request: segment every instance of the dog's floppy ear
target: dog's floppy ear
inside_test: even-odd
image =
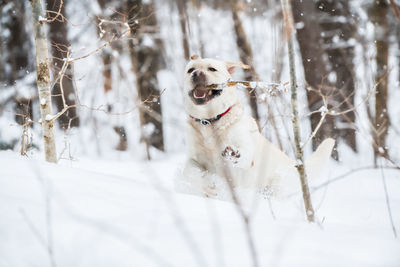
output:
[[[231,75],[235,72],[235,68],[238,67],[245,69],[250,69],[250,66],[245,64],[241,62],[226,62],[226,66],[228,71]]]
[[[189,58],[192,60],[200,59],[201,57],[199,55],[195,54],[196,55],[193,55]]]

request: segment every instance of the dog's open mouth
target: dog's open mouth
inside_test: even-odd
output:
[[[212,89],[207,86],[203,85],[197,85],[193,90],[189,91],[189,95],[192,99],[195,104],[204,104],[211,100],[222,93],[222,89]]]

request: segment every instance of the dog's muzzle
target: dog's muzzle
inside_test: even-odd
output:
[[[189,96],[195,104],[200,105],[204,104],[216,97],[220,95],[222,93],[222,89],[215,89],[209,88],[208,89],[206,76],[204,72],[200,70],[195,70],[194,72],[193,70],[191,77],[193,85],[193,89],[189,92]]]
[[[221,89],[208,89],[204,86],[199,87],[198,85],[197,87],[196,87],[188,93],[189,96],[195,104],[200,105],[204,104],[216,97],[220,95],[222,95],[221,94],[223,90]]]

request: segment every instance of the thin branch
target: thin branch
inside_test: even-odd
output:
[[[65,0],[60,0],[60,3],[59,8],[56,14],[53,18],[49,20],[47,17],[46,22],[47,23],[51,23],[55,21],[61,14],[62,8],[64,3],[62,2]],[[48,11],[46,12],[52,13],[55,11]]]
[[[388,169],[399,170],[399,169],[395,167],[385,166],[364,166],[362,167],[356,168],[349,171],[336,177],[325,182],[319,185],[312,188],[312,192],[314,192],[320,189],[325,187],[334,182],[336,182],[345,178],[350,175],[361,171],[379,168],[384,169]]]
[[[400,23],[400,11],[396,4],[394,0],[389,0],[393,11],[399,23]]]
[[[390,203],[390,201],[387,188],[386,179],[384,173],[383,168],[380,168],[381,172],[382,181],[384,189],[385,195],[386,207],[387,205],[389,219],[391,224],[392,230],[395,238],[397,238],[397,233],[396,228],[394,224],[391,208]]]

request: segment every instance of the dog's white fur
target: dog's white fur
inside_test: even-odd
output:
[[[228,63],[212,59],[203,59],[196,56],[185,67],[184,100],[185,109],[189,116],[188,122],[187,143],[189,151],[189,158],[183,173],[185,179],[192,189],[192,193],[215,197],[220,195],[223,178],[228,176],[234,186],[241,188],[255,188],[259,190],[270,188],[275,192],[294,188],[301,189],[295,175],[295,161],[291,159],[283,152],[262,136],[254,119],[244,113],[243,105],[237,95],[235,86],[225,87],[220,95],[201,105],[196,104],[189,95],[195,86],[192,79],[192,73],[188,73],[189,68],[204,72],[207,85],[225,83],[230,79],[235,66],[246,67],[239,63]],[[326,162],[330,155],[334,144],[334,139],[326,139],[306,162],[306,169],[309,176],[314,176],[319,166]],[[210,125],[203,125],[192,118],[206,119],[215,117],[226,111],[229,107],[233,107],[228,113]],[[214,72],[208,70],[209,67],[216,68]],[[233,151],[234,155],[229,154]]]

